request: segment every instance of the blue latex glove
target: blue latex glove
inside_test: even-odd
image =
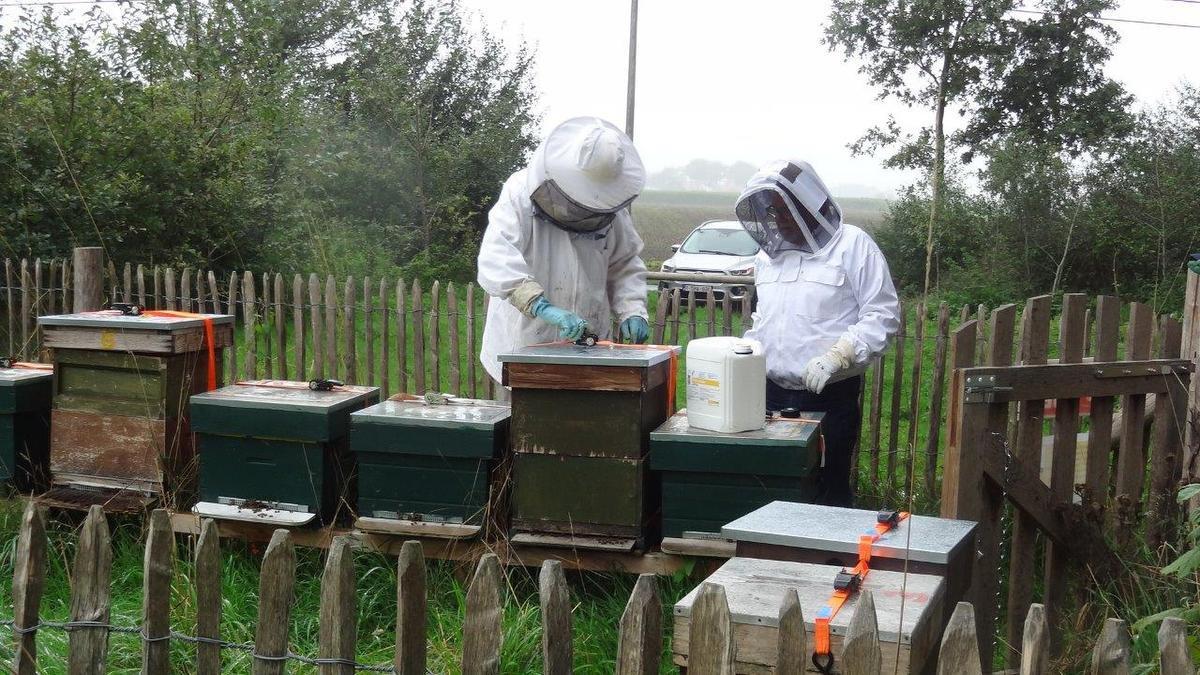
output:
[[[558,327],[560,339],[572,341],[578,340],[584,333],[587,327],[586,321],[569,311],[553,305],[541,295],[534,303],[532,310],[532,315]]]
[[[649,325],[645,318],[638,316],[634,316],[626,319],[620,326],[619,330],[622,341],[629,342],[636,344],[642,344],[646,343],[649,337]]]

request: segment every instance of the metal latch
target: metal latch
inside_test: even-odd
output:
[[[0,369],[9,369],[14,367],[14,365],[18,360],[18,358],[9,356],[11,357],[0,357]]]
[[[890,528],[896,527],[899,522],[899,511],[885,509],[878,512],[877,515],[877,523],[886,525]]]
[[[110,304],[109,308],[120,312],[124,316],[142,316],[143,310],[139,305],[131,303],[114,303],[116,302]]]
[[[344,382],[334,379],[314,379],[309,381],[309,388],[314,391],[323,391],[325,392],[332,391],[334,387],[344,386]]]
[[[996,393],[1011,392],[1013,387],[998,386],[995,384],[996,376],[975,376],[966,378],[965,395],[965,403],[991,403],[996,402]]]
[[[857,592],[861,586],[862,580],[861,576],[851,571],[843,570],[837,573],[834,582],[834,587],[835,591],[844,591],[851,594]]]
[[[599,340],[599,336],[594,333],[585,331],[581,337],[575,341],[575,345],[590,347],[595,346]]]

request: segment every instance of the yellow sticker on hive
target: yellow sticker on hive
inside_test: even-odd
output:
[[[116,331],[111,329],[105,329],[100,331],[100,348],[102,349],[111,350],[116,348]]]

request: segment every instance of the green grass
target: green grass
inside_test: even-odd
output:
[[[568,574],[572,595],[576,673],[612,673],[617,644],[617,623],[635,581],[633,576],[591,573]],[[395,650],[396,559],[379,553],[355,552],[358,607],[358,661],[365,664],[388,665]],[[541,625],[535,569],[508,568],[503,623],[503,673],[541,673]],[[428,570],[428,634],[429,666],[435,673],[458,673],[466,587],[456,579],[454,564],[430,560]],[[225,539],[222,543],[222,639],[252,644],[257,618],[259,547]],[[143,529],[141,521],[125,518],[110,518],[114,548],[112,588],[112,625],[135,626],[141,621]],[[290,650],[314,658],[318,651],[320,586],[323,551],[298,547],[295,600],[290,627]],[[43,620],[68,621],[70,605],[69,572],[77,541],[71,524],[58,519],[49,524],[48,576],[40,613]],[[171,619],[172,629],[190,635],[196,630],[191,538],[179,537],[172,588]],[[17,500],[0,501],[0,619],[12,619],[11,584],[21,505]],[[107,673],[137,673],[140,668],[140,641],[136,635],[111,634]],[[64,673],[68,637],[61,631],[47,629],[38,632],[39,672],[51,674]],[[681,579],[659,579],[664,610],[664,626],[670,626],[670,607],[691,587]],[[195,648],[178,642],[172,644],[172,663],[177,672],[193,672]],[[250,657],[241,651],[223,650],[223,672],[249,673]],[[12,659],[12,643],[6,630],[0,628],[0,664]],[[297,665],[288,672],[315,673],[317,669]],[[669,663],[669,632],[662,662]]]

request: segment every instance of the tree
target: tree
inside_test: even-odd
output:
[[[1082,99],[1091,99],[1099,108],[1103,101],[1120,100],[1120,91],[1096,73],[1109,54],[1099,43],[1111,38],[1110,34],[1095,35],[1096,18],[1113,0],[1047,0],[1041,4],[1046,16],[1035,19],[1014,18],[1012,11],[1019,4],[1012,0],[834,0],[825,39],[831,49],[841,49],[847,58],[861,57],[860,71],[881,91],[880,98],[894,98],[907,105],[927,107],[933,114],[932,123],[912,133],[903,131],[893,119],[871,130],[851,149],[867,153],[886,147],[896,147],[886,164],[893,167],[920,168],[929,172],[930,208],[926,234],[925,294],[929,294],[935,233],[941,219],[947,155],[946,109],[958,105],[973,139],[1001,133],[1002,122],[1014,126],[1038,126],[1054,120],[1054,130],[1047,137],[1063,136],[1070,125],[1080,122],[1066,107]],[[1068,135],[1083,141],[1102,131],[1090,127]],[[1054,101],[1061,108],[1039,114],[1039,101]],[[999,101],[1004,103],[1000,110],[991,110]]]

